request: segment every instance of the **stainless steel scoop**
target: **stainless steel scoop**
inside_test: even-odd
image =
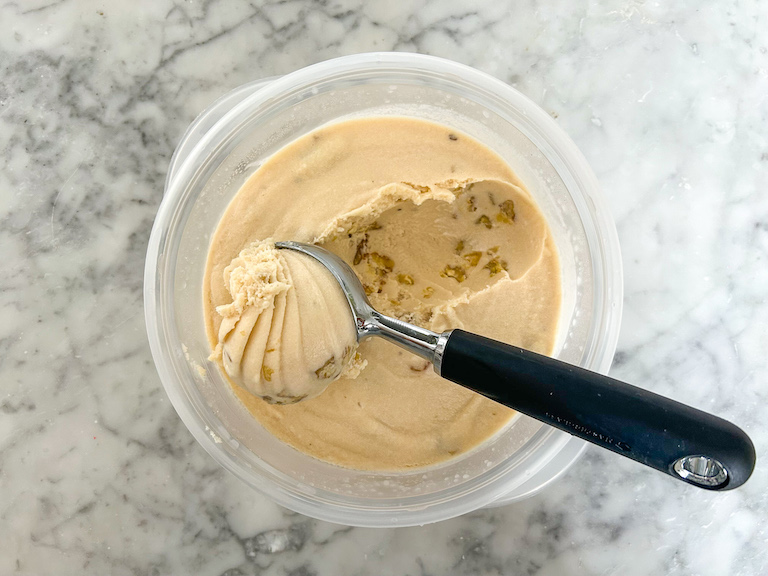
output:
[[[334,275],[347,298],[356,325],[358,341],[373,336],[380,336],[431,362],[437,374],[502,404],[597,445],[661,471],[687,483],[711,490],[735,489],[748,479],[754,468],[756,458],[753,443],[742,430],[730,422],[664,397],[594,372],[558,360],[457,329],[439,334],[381,314],[372,307],[356,274],[340,257],[318,246],[292,242],[277,242],[276,247],[297,251],[316,259]]]

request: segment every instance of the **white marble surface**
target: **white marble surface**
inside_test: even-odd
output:
[[[385,2],[288,0],[283,2],[0,0],[0,448],[0,574],[400,575],[475,574],[640,574],[759,575],[768,573],[768,360],[768,136],[768,19],[760,1],[685,2],[512,0]],[[548,491],[519,504],[424,527],[392,530],[350,529],[314,521],[282,510],[220,469],[191,437],[166,399],[149,355],[142,314],[142,267],[148,234],[161,196],[166,168],[177,140],[196,113],[222,93],[251,79],[283,73],[322,59],[362,51],[393,49],[435,54],[474,65],[514,85],[551,113],[582,149],[598,175],[618,225],[625,265],[625,316],[614,375],[735,420],[751,434],[761,459],[752,480],[737,492],[714,494],[699,491],[595,449]]]

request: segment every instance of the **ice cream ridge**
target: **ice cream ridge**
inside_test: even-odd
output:
[[[356,332],[346,298],[331,273],[316,261],[304,255],[276,249],[271,239],[246,246],[224,271],[224,279],[233,302],[216,307],[216,311],[222,318],[212,359],[219,361],[232,382],[270,403],[287,404],[318,396],[334,380],[343,374],[354,378],[365,364],[357,353]]]
[[[498,155],[474,139],[448,127],[412,118],[372,116],[325,126],[289,144],[268,159],[242,186],[222,218],[211,243],[204,287],[204,304],[213,360],[218,362],[241,402],[267,430],[300,451],[334,464],[365,470],[397,470],[431,465],[457,456],[482,443],[508,424],[514,412],[436,375],[427,362],[377,338],[358,343],[351,311],[335,278],[322,264],[303,254],[275,248],[273,239],[315,243],[335,253],[350,264],[360,279],[372,304],[379,312],[437,331],[460,327],[548,355],[556,340],[561,294],[558,254],[545,218],[522,183]]]

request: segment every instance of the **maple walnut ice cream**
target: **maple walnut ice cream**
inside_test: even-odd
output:
[[[323,127],[291,143],[266,160],[241,188],[221,219],[211,243],[204,287],[204,307],[213,359],[219,363],[240,400],[268,431],[297,449],[331,463],[364,470],[398,470],[434,464],[476,447],[506,425],[515,412],[437,376],[427,362],[381,339],[367,339],[357,346],[352,316],[340,287],[322,265],[305,255],[274,248],[272,239],[316,243],[343,257],[359,275],[374,309],[438,332],[458,327],[548,355],[554,347],[561,300],[559,261],[547,223],[518,178],[498,155],[471,137],[441,125],[411,118],[370,116]]]

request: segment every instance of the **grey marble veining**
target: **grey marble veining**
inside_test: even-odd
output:
[[[396,575],[479,574],[758,575],[768,573],[768,359],[768,136],[768,18],[761,2],[674,3],[604,0],[585,3],[544,0],[418,1],[149,2],[107,3],[66,0],[0,0],[0,429],[0,574]],[[753,436],[760,460],[752,480],[737,492],[718,494],[700,492],[593,448],[560,482],[525,502],[423,527],[392,530],[353,529],[319,522],[282,510],[220,469],[194,441],[170,405],[155,373],[145,336],[141,291],[144,253],[171,154],[186,126],[210,101],[235,86],[335,56],[369,50],[404,50],[435,54],[470,64],[509,82],[546,109],[575,140],[594,168],[618,224],[625,266],[625,316],[613,375],[735,420]]]

